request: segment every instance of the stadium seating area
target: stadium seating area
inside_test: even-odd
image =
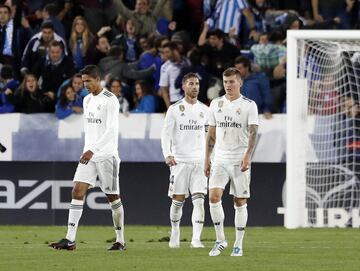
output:
[[[286,29],[352,29],[358,27],[359,5],[357,1],[319,1],[318,6],[311,5],[312,1],[220,0],[128,0],[88,1],[82,0],[22,1],[0,1],[0,61],[1,65],[0,80],[0,113],[20,112],[24,113],[55,112],[59,120],[82,111],[82,99],[87,94],[78,72],[87,64],[97,64],[102,74],[103,85],[116,94],[121,105],[120,110],[123,114],[165,112],[169,105],[182,98],[181,76],[190,71],[198,73],[201,78],[200,100],[205,103],[222,94],[222,73],[228,66],[237,66],[242,73],[244,83],[243,94],[256,101],[260,112],[267,118],[271,118],[271,113],[286,113]],[[134,92],[137,84],[139,91]]]

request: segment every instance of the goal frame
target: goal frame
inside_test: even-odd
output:
[[[286,192],[284,205],[285,209],[284,218],[284,226],[289,229],[304,227],[308,227],[307,219],[306,200],[306,145],[307,125],[306,121],[307,111],[307,102],[298,102],[307,100],[307,83],[306,79],[297,78],[298,70],[298,54],[299,50],[298,43],[299,40],[360,40],[360,30],[287,30],[287,86],[287,96],[286,100],[287,106],[287,115],[286,172]]]

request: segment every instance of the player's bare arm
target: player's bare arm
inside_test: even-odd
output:
[[[208,178],[210,174],[210,157],[212,152],[215,145],[216,137],[216,127],[214,126],[210,126],[209,124],[208,128],[208,132],[206,138],[206,149],[205,156],[204,169],[204,173]]]
[[[248,126],[249,132],[249,136],[248,147],[246,152],[241,163],[241,171],[243,171],[243,172],[249,169],[251,162],[251,157],[253,152],[255,148],[256,143],[258,126],[256,125],[250,125]]]
[[[91,159],[93,155],[93,152],[89,150],[87,151],[81,155],[80,159],[80,163],[85,164],[87,164]]]

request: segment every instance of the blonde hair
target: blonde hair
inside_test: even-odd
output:
[[[84,26],[84,30],[81,34],[82,45],[83,45],[81,49],[82,54],[85,55],[89,45],[93,39],[95,37],[94,36],[89,29],[88,25],[84,17],[80,16],[76,16],[73,21],[72,26],[69,42],[69,46],[71,51],[73,54],[75,53],[78,36],[78,34],[75,29],[76,25],[79,21],[82,21]]]

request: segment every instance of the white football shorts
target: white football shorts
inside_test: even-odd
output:
[[[199,193],[206,194],[207,192],[207,177],[204,175],[202,163],[179,163],[176,165],[170,167],[170,180],[168,192],[168,196],[171,198],[175,195],[185,195],[186,199],[189,195],[189,190],[191,194]]]
[[[119,184],[119,177],[120,159],[117,157],[111,157],[105,160],[97,162],[89,161],[87,165],[79,163],[77,167],[73,181],[76,182],[81,182],[90,184],[90,188],[96,186],[96,182],[98,178],[98,185],[105,194],[115,194],[119,195],[120,191]]]
[[[230,189],[229,194],[234,196],[238,198],[250,198],[250,169],[244,172],[241,171],[240,165],[233,165],[217,164],[212,165],[209,181],[209,189],[216,188],[220,188],[224,189],[228,182],[230,181]]]

